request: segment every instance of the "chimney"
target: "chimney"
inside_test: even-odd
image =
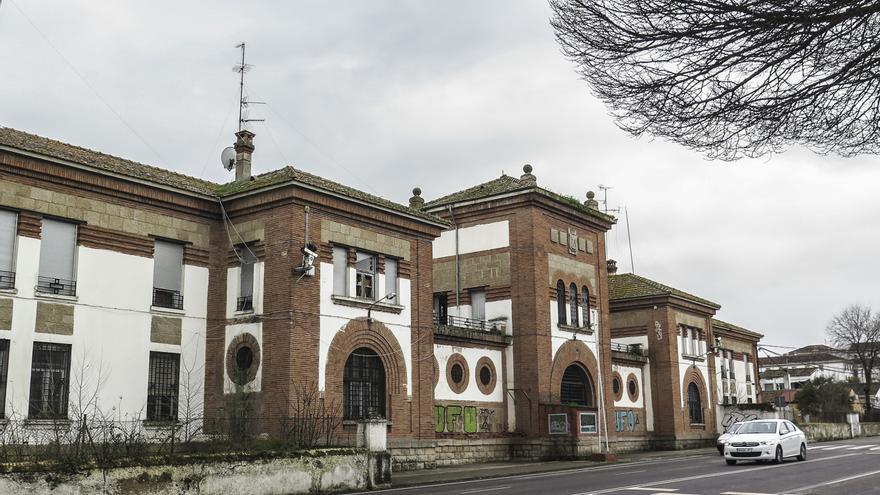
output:
[[[425,202],[423,198],[420,196],[422,192],[419,187],[415,187],[412,191],[413,195],[409,200],[409,204],[410,208],[419,210],[423,208]]]
[[[617,265],[616,260],[611,259],[607,259],[607,271],[609,275],[613,275],[617,273]]]
[[[520,180],[529,184],[530,185],[537,185],[536,181],[536,177],[532,173],[533,167],[529,164],[525,164],[523,167],[524,174],[520,178]]]
[[[235,135],[237,139],[234,148],[236,152],[235,169],[235,182],[237,182],[251,179],[251,168],[252,154],[254,150],[253,140],[255,134],[247,130],[240,130]]]

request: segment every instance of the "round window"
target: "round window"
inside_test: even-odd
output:
[[[616,396],[620,394],[621,385],[619,379],[615,377],[612,382],[612,386],[613,394]]]
[[[480,374],[479,374],[482,385],[487,386],[491,383],[492,377],[492,372],[488,366],[483,366],[480,370]]]
[[[630,395],[635,396],[637,393],[637,385],[635,381],[631,379],[628,383],[628,391]]]
[[[450,373],[452,380],[455,384],[461,384],[463,380],[463,376],[464,372],[462,366],[457,363],[452,366]]]
[[[241,346],[237,351],[235,357],[236,364],[239,370],[246,370],[250,368],[253,363],[253,353],[252,349],[248,346]]]

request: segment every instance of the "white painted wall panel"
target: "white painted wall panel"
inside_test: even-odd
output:
[[[509,247],[509,220],[501,221],[462,228],[458,230],[459,242],[459,255],[488,250]],[[439,258],[455,255],[455,229],[443,232],[433,243],[433,258]]]
[[[502,359],[501,351],[493,349],[485,349],[434,344],[434,354],[439,366],[439,379],[433,395],[436,400],[496,402],[503,402],[504,389]],[[469,369],[468,386],[462,393],[455,393],[449,386],[446,379],[446,369],[449,358],[456,353],[460,354],[464,357]],[[497,374],[495,387],[491,394],[487,395],[482,393],[477,384],[479,370],[476,369],[477,361],[483,357],[487,357],[492,360]]]

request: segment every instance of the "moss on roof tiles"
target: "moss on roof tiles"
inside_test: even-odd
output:
[[[720,310],[720,305],[706,299],[701,298],[680,290],[634,274],[616,274],[609,276],[608,280],[609,294],[609,300],[621,300],[644,297],[657,296],[673,296]]]
[[[503,174],[498,178],[445,196],[425,203],[425,208],[429,209],[441,206],[468,201],[474,201],[504,194],[525,191],[531,191],[569,206],[577,210],[613,223],[616,221],[614,217],[588,207],[575,198],[559,194],[514,177]]]
[[[208,181],[106,154],[6,127],[0,127],[0,144],[13,148],[53,158],[89,166],[109,172],[172,187],[199,194],[214,195],[216,184]]]
[[[312,187],[320,189],[398,212],[445,225],[448,223],[431,214],[379,197],[300,170],[290,166],[255,176],[250,181],[231,182],[217,187],[217,194],[223,197],[244,193],[293,181]]]
[[[712,326],[722,329],[736,332],[743,333],[761,338],[763,337],[763,334],[758,333],[730,323],[718,319],[712,318]]]
[[[288,166],[280,169],[255,176],[252,180],[220,184],[125,159],[6,127],[0,127],[0,145],[48,157],[83,165],[134,179],[141,180],[193,193],[216,197],[224,197],[236,194],[253,191],[293,181],[380,207],[442,225],[447,223],[432,214],[393,202]]]

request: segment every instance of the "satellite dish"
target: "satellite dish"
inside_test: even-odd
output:
[[[234,148],[230,146],[224,149],[221,154],[221,162],[225,169],[230,171],[234,168],[236,156],[236,152]]]

